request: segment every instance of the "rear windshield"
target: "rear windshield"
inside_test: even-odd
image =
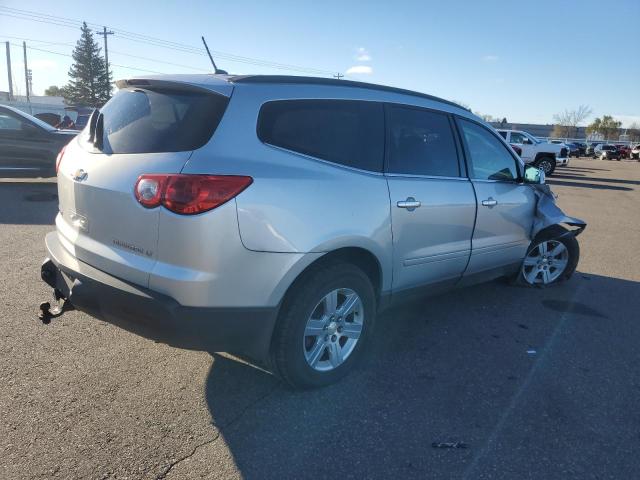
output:
[[[611,145],[606,145],[601,148],[604,150],[616,150],[616,147]]]
[[[119,91],[101,110],[104,124],[103,151],[110,153],[147,153],[189,151],[202,147],[211,138],[221,119],[228,103],[228,98],[215,93],[175,90],[136,89]]]

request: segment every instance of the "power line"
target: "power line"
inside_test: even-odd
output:
[[[207,73],[211,71],[211,69],[207,69],[181,64],[156,59],[124,53],[116,50],[110,49],[110,53],[142,60],[145,60],[157,63],[165,64],[179,67],[184,68],[191,69]]]
[[[126,69],[134,70],[144,72],[158,74],[163,74],[166,72],[162,72],[134,67],[113,63],[111,65]],[[57,55],[66,57],[73,58],[73,56],[68,54],[53,51],[34,47],[28,47],[26,49],[39,51]],[[19,44],[11,43],[12,47],[13,46],[21,47]]]
[[[243,56],[220,51],[211,50],[215,56],[229,61],[284,70],[289,70],[302,73],[332,76],[336,72],[309,67],[304,67],[296,65],[270,61],[256,58]],[[170,41],[121,29],[113,28],[118,37],[131,41],[148,44],[154,46],[197,55],[206,55],[205,50],[189,45]],[[82,22],[73,19],[30,11],[0,6],[0,15],[44,23],[73,28],[78,28]],[[88,26],[98,29],[103,27],[97,24],[86,22]]]
[[[134,55],[111,49],[109,49],[109,53],[118,55],[161,64],[165,64],[178,67],[190,69],[207,73],[211,71],[211,69],[206,69],[167,61],[143,56]],[[74,44],[61,42],[48,42],[36,39],[30,38],[12,36],[0,35],[0,38],[5,38],[26,41],[40,43],[44,45],[56,45],[74,47],[76,46]]]

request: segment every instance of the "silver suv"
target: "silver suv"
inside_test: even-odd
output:
[[[87,127],[58,156],[59,211],[55,230],[46,236],[47,257],[40,272],[60,304],[43,303],[40,316],[46,322],[72,306],[133,331],[183,347],[236,352],[264,361],[285,381],[298,388],[330,384],[345,375],[361,357],[372,334],[377,313],[396,301],[508,275],[524,284],[547,285],[570,277],[580,256],[574,232],[556,224],[579,225],[556,208],[538,169],[525,165],[496,131],[466,109],[447,101],[411,91],[348,81],[299,77],[202,75],[157,77],[118,81],[119,92],[99,111],[94,112]]]

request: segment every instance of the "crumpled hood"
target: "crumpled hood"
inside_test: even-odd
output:
[[[586,227],[587,223],[583,220],[573,217],[568,216],[556,205],[556,197],[553,193],[548,185],[544,184],[540,185],[533,185],[536,194],[538,198],[536,209],[536,213],[531,235],[533,239],[542,230],[552,225],[559,224],[564,224],[575,228],[570,232],[575,236],[579,235]]]

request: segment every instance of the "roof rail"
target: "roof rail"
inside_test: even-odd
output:
[[[286,75],[237,75],[228,77],[228,81],[235,83],[255,83],[259,84],[263,83],[280,84],[300,84],[323,85],[342,86],[367,89],[408,95],[435,101],[443,103],[457,107],[467,111],[472,111],[454,102],[430,95],[410,90],[382,85],[355,81],[330,78]]]

